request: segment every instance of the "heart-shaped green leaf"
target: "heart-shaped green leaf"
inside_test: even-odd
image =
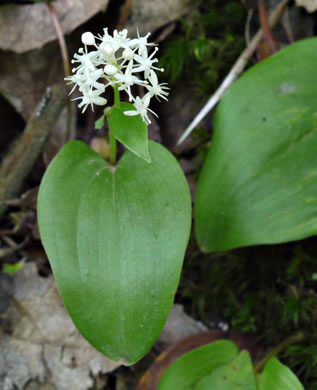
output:
[[[255,244],[278,243],[301,239],[317,233],[317,105],[317,39],[313,38],[297,42],[247,71],[229,90],[218,107],[215,118],[215,128],[212,143],[197,188],[195,206],[195,223],[197,242],[204,252],[223,250]]]
[[[252,364],[249,353],[246,351],[242,351],[238,356],[228,363],[213,370],[210,375],[207,376],[202,379],[195,388],[195,390],[256,390],[257,388]]]
[[[150,163],[151,159],[148,148],[148,137],[147,126],[140,115],[132,116],[128,116],[123,113],[126,111],[136,111],[135,107],[129,103],[120,103],[120,107],[113,107],[110,112],[109,119],[109,126],[111,131],[117,140],[123,144],[126,148],[139,157]]]
[[[215,369],[230,362],[232,360],[238,355],[238,349],[236,345],[230,341],[226,340],[220,340],[195,349],[185,354],[179,358],[167,369],[160,382],[157,390],[174,390],[178,389],[185,390],[191,390],[204,377],[209,374]]]
[[[274,357],[269,360],[266,364],[262,374],[257,378],[259,390],[304,390],[304,388],[292,371],[286,366],[280,363],[278,359]]]
[[[145,354],[156,340],[168,316],[179,280],[184,254],[190,232],[191,214],[191,200],[186,180],[175,158],[159,144],[150,143],[151,165],[145,162],[127,150],[115,168],[111,166],[85,144],[79,141],[72,141],[61,150],[48,168],[41,185],[38,202],[38,217],[41,237],[52,266],[63,300],[77,328],[90,343],[111,359],[127,364],[133,364]]]

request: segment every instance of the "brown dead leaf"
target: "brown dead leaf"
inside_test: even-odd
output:
[[[23,117],[27,121],[38,104],[47,86],[60,81],[61,86],[64,87],[61,56],[59,48],[57,44],[51,44],[42,49],[22,54],[18,54],[10,52],[0,52],[0,70],[1,74],[0,83],[0,92]]]
[[[245,334],[236,332],[226,333],[219,331],[209,331],[187,337],[179,341],[158,356],[150,368],[145,373],[139,382],[136,390],[156,390],[159,383],[163,375],[169,366],[178,358],[184,354],[194,349],[221,339],[228,339],[236,343],[239,349],[245,349],[249,351],[254,360],[255,355],[258,350],[256,335],[245,333]]]
[[[10,50],[21,53],[37,48],[41,47],[45,44],[58,38],[57,37],[47,5],[43,2],[30,5],[23,5],[11,4],[0,7],[0,48],[6,50]],[[109,0],[96,0],[92,1],[82,0],[55,0],[54,6],[64,34],[69,33],[97,13],[106,9]]]
[[[296,0],[296,5],[304,7],[307,11],[307,12],[311,13],[316,11],[317,9],[317,0]]]
[[[61,90],[65,90],[65,96],[66,94],[65,84],[63,78],[64,76],[62,71],[63,67],[61,59],[60,50],[56,41],[47,45],[43,48],[39,50],[34,50],[21,54],[10,52],[0,52],[0,70],[1,74],[0,83],[0,93],[8,100],[18,113],[27,121],[43,97],[46,87],[54,83],[59,83]],[[64,143],[65,139],[66,125],[66,110],[64,110],[55,125],[52,131],[52,135],[45,150],[44,157],[46,164],[52,159]],[[75,128],[75,116],[73,116],[72,130],[72,136]]]
[[[141,0],[133,0],[129,16],[125,26],[129,31],[131,35],[136,34],[137,30],[138,29],[141,36],[153,31],[159,28],[189,12],[192,6],[192,1],[188,0],[159,0],[155,1]]]
[[[35,381],[39,385],[44,384],[58,390],[74,389],[79,390],[85,390],[93,386],[93,377],[113,371],[118,365],[100,354],[84,340],[75,327],[66,311],[58,293],[53,276],[46,278],[38,277],[35,263],[28,263],[15,275],[1,275],[0,306],[0,326],[2,331],[0,338],[0,388],[16,389],[21,390],[31,381]]]
[[[177,342],[182,339],[191,335],[207,331],[207,327],[202,323],[195,320],[184,312],[183,306],[179,304],[174,304],[171,311],[167,321],[163,329],[158,341],[163,344],[168,346]]]

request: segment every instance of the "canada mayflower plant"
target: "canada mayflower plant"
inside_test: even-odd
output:
[[[156,115],[149,107],[150,101],[153,96],[167,100],[168,92],[168,87],[164,84],[159,84],[155,71],[161,71],[165,70],[154,65],[159,61],[155,56],[158,50],[157,46],[153,43],[148,43],[149,33],[145,36],[132,39],[127,37],[128,32],[126,29],[119,32],[115,29],[113,35],[109,34],[106,27],[103,34],[96,37],[90,32],[85,32],[82,36],[82,42],[85,48],[80,48],[74,56],[72,63],[76,66],[71,70],[74,74],[66,79],[70,84],[74,84],[72,91],[77,87],[82,96],[75,98],[74,100],[80,99],[81,101],[78,106],[84,112],[90,104],[93,110],[93,105],[106,106],[107,100],[102,95],[108,86],[115,88],[117,86],[119,91],[124,91],[128,94],[129,101],[133,103],[135,109],[123,112],[127,116],[134,116],[139,114],[147,124],[151,123],[147,113],[149,110],[152,114]],[[146,92],[143,97],[135,96],[132,91],[132,86],[141,86],[145,88]]]
[[[172,306],[180,275],[191,224],[191,199],[186,179],[175,157],[163,146],[148,139],[149,114],[154,112],[149,108],[152,96],[167,101],[168,87],[164,84],[159,84],[156,71],[163,71],[157,67],[157,45],[148,41],[150,34],[132,39],[127,37],[127,30],[110,34],[105,28],[103,35],[95,37],[90,31],[82,35],[83,47],[73,56],[73,75],[66,78],[67,83],[74,84],[72,92],[77,88],[81,96],[74,98],[80,100],[79,107],[84,112],[88,106],[104,106],[108,103],[104,94],[107,87],[113,87],[113,105],[103,109],[103,114],[95,123],[97,129],[106,128],[105,136],[109,152],[103,158],[82,141],[72,141],[65,145],[50,164],[41,183],[38,200],[38,218],[41,238],[66,307],[73,321],[81,333],[94,347],[113,360],[129,365],[139,360],[151,347],[160,334]],[[122,156],[117,160],[117,142],[121,143]]]

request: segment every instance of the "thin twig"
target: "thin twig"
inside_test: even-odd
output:
[[[254,10],[252,9],[251,8],[248,12],[245,27],[245,40],[248,46],[250,42],[251,41],[250,32],[251,21],[253,16]]]
[[[61,53],[63,62],[64,72],[65,77],[69,77],[71,75],[70,64],[67,48],[63,32],[57,16],[55,8],[51,1],[47,0],[46,3],[49,10],[54,27],[57,35]],[[71,101],[69,97],[67,97],[67,117],[66,124],[65,143],[69,141],[71,137],[72,110],[72,106]],[[70,86],[66,85],[67,96],[70,91]]]
[[[261,360],[256,364],[255,363],[254,369],[256,373],[260,373],[269,359],[276,356],[290,345],[299,343],[305,340],[306,336],[305,332],[300,331],[295,334],[294,334],[287,338],[281,343],[273,349]]]
[[[0,258],[3,258],[8,256],[22,249],[28,242],[30,238],[29,236],[26,237],[24,241],[19,244],[16,243],[11,239],[9,237],[3,236],[2,239],[5,242],[10,246],[7,248],[0,248]]]
[[[263,35],[262,29],[260,29],[253,38],[249,44],[240,56],[233,66],[229,73],[223,81],[220,86],[207,102],[205,105],[190,124],[185,131],[178,141],[176,145],[180,145],[190,134],[193,130],[203,119],[209,112],[219,101],[221,99],[225,92],[238,77],[242,72],[249,60],[252,55],[256,49]],[[282,0],[278,5],[273,11],[269,18],[269,24],[272,28],[279,20],[283,12],[288,0]]]
[[[290,19],[289,9],[287,7],[281,19],[281,21],[282,25],[287,35],[289,42],[292,43],[295,41],[294,35]]]
[[[0,219],[7,207],[6,201],[15,197],[19,194],[24,180],[32,169],[34,163],[42,152],[51,131],[65,105],[65,94],[61,90],[59,85],[52,87],[48,87],[43,95],[41,100],[30,118],[22,135],[15,141],[2,161],[0,168]]]
[[[126,0],[126,2],[124,6],[122,8],[119,21],[117,25],[117,30],[119,31],[123,29],[129,15],[132,4],[132,0]]]
[[[276,46],[268,20],[268,17],[266,9],[266,5],[265,0],[259,0],[259,13],[260,21],[263,32],[263,37],[267,40],[270,47],[271,51],[272,54],[276,52],[277,50]]]

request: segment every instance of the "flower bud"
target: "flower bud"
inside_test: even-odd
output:
[[[129,48],[127,48],[123,51],[122,56],[125,60],[132,60],[134,57],[134,52]]]
[[[104,71],[107,75],[112,76],[114,76],[118,71],[118,70],[114,65],[108,64],[104,67]]]
[[[105,44],[102,49],[102,51],[106,56],[110,56],[114,53],[114,49],[111,44]]]
[[[83,44],[86,45],[95,45],[95,39],[92,33],[90,32],[85,32],[84,34],[83,32],[81,39]]]

